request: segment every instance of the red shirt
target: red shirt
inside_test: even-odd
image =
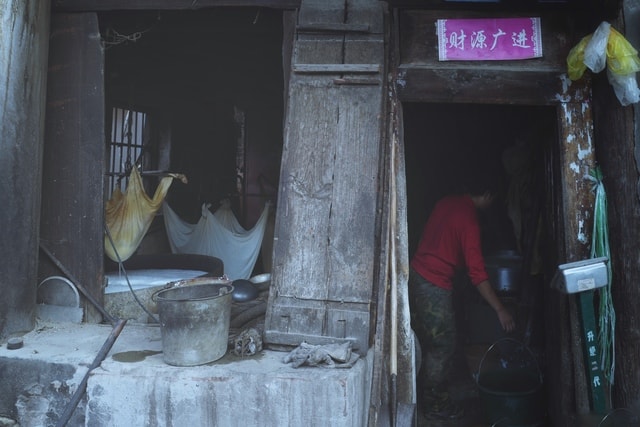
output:
[[[466,268],[469,277],[473,285],[477,285],[488,278],[485,268],[481,247],[480,230],[478,222],[476,208],[471,198],[467,195],[446,196],[437,203],[425,226],[416,252],[411,261],[411,266],[425,279],[437,286],[447,289],[452,289],[453,285],[452,280],[455,274],[456,269]]]

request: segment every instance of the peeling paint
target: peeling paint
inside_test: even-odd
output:
[[[587,237],[584,231],[584,220],[578,220],[578,229],[577,240],[582,243],[585,244],[588,242]]]
[[[579,165],[575,162],[572,162],[569,166],[570,169],[575,173],[579,173],[580,169]]]
[[[587,112],[591,107],[589,102],[582,102],[582,111],[581,111],[583,114]]]
[[[567,74],[562,74],[559,76],[562,86],[562,95],[566,96],[568,100],[569,99],[571,98],[567,95],[568,90],[572,83],[571,79],[569,78]],[[557,96],[561,96],[560,94]]]
[[[564,103],[566,104],[561,104],[561,109],[562,107],[563,114],[566,119],[566,124],[569,126],[573,125],[572,124],[572,114],[570,113],[568,104]]]
[[[572,83],[567,74],[561,74],[559,77],[562,88],[562,92],[555,94],[555,98],[558,102],[563,103],[569,103],[572,99],[571,95],[567,94]]]
[[[586,148],[583,148],[579,146],[578,149],[577,156],[579,160],[583,160],[591,155],[592,151],[592,147],[589,143]]]

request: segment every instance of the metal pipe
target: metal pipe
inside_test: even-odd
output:
[[[51,260],[74,284],[81,292],[100,312],[103,316],[105,318],[113,325],[120,320],[115,317],[109,314],[99,303],[88,291],[75,277],[53,254],[46,246],[41,240],[40,243],[40,247],[42,250]]]
[[[68,422],[85,392],[86,387],[90,373],[102,362],[111,349],[117,338],[126,324],[127,320],[118,319],[109,336],[96,356],[71,399],[57,423],[56,422],[56,427],[64,427]]]
[[[123,329],[127,321],[110,315],[75,277],[53,254],[41,240],[40,247],[42,250],[51,260],[74,284],[82,293],[100,312],[113,326],[112,331],[89,367],[76,391],[64,411],[57,423],[55,427],[64,427],[68,422],[84,394],[90,373],[102,362],[110,350]]]

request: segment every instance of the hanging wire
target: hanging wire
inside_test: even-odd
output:
[[[613,279],[610,254],[607,207],[607,198],[602,180],[603,176],[600,168],[598,165],[590,174],[590,178],[594,183],[595,198],[594,209],[594,220],[591,249],[591,258],[608,257],[607,265],[608,285],[599,289],[599,327],[598,338],[601,351],[601,368],[610,385],[614,384],[615,362],[615,324],[616,318],[611,291]],[[608,392],[611,393],[611,387]]]
[[[152,25],[144,29],[126,34],[121,33],[114,28],[110,26],[105,29],[104,34],[101,38],[101,42],[104,48],[108,49],[111,47],[130,42],[134,43],[141,39],[144,34],[152,30],[161,20],[161,16],[158,14],[156,18],[156,22]]]
[[[106,224],[105,224],[104,228],[110,242],[112,246],[118,262],[119,270],[123,272],[129,289],[138,305],[142,308],[145,313],[156,323],[160,323],[154,314],[150,312],[140,300],[134,291],[123,263],[119,255],[114,242],[112,238],[111,234]]]

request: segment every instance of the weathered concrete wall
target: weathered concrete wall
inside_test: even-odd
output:
[[[49,27],[50,2],[37,0],[0,1],[0,229],[3,235],[0,241],[0,292],[3,297],[0,312],[0,339],[33,328],[36,297],[41,175]]]
[[[22,427],[33,427],[49,425],[55,425],[86,371],[86,368],[78,368],[71,363],[64,361],[60,363],[47,363],[40,359],[30,360],[7,357],[0,357],[0,374],[3,380],[0,384],[0,415],[0,425],[4,425],[2,417],[19,422]],[[84,425],[84,414],[82,410],[78,409],[68,424],[69,427]],[[79,403],[79,408],[83,408],[86,404],[85,399]]]
[[[372,351],[355,362],[351,368],[303,367],[295,368],[282,360],[288,353],[265,350],[254,356],[239,357],[230,352],[216,362],[190,367],[170,366],[163,361],[161,330],[158,326],[126,325],[102,363],[89,374],[85,392],[72,414],[67,427],[155,426],[232,427],[283,426],[354,427],[367,425],[373,357]],[[14,351],[0,345],[0,426],[3,414],[23,427],[51,426],[59,422],[70,401],[112,330],[109,325],[93,324],[50,323],[23,336],[24,346]]]

